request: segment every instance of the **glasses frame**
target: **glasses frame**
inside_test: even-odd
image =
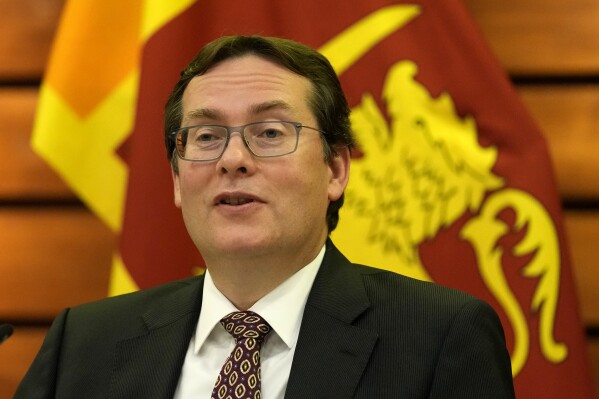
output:
[[[179,159],[191,162],[208,162],[220,159],[226,150],[233,133],[239,133],[245,146],[254,157],[261,158],[272,158],[284,156],[293,153],[297,150],[299,143],[299,134],[302,129],[307,129],[319,132],[323,137],[327,134],[319,129],[301,124],[300,122],[288,121],[270,121],[262,121],[252,122],[247,124],[234,127],[216,124],[201,124],[183,127],[171,132],[171,138],[174,142],[174,151]],[[250,145],[248,140],[245,135],[245,128],[249,126],[271,122],[289,124],[294,127],[296,134],[295,146],[289,151],[282,154],[272,155],[259,155],[254,152]],[[186,158],[181,155],[177,148],[178,135],[182,132],[197,127],[215,127],[224,128],[226,131],[226,138],[221,152],[219,155],[212,158],[199,160]]]

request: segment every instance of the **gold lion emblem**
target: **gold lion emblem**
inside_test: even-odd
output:
[[[538,314],[538,342],[547,361],[558,363],[565,359],[568,351],[566,345],[555,340],[553,336],[560,280],[560,252],[555,225],[547,211],[537,199],[526,192],[507,187],[503,179],[492,172],[497,159],[497,147],[483,147],[479,144],[476,122],[472,116],[460,117],[449,94],[443,93],[434,99],[424,86],[415,80],[418,70],[416,63],[407,60],[398,62],[388,71],[380,101],[386,108],[383,113],[371,92],[363,94],[361,102],[352,109],[351,120],[358,144],[365,157],[352,161],[351,176],[338,229],[333,234],[334,240],[352,261],[381,267],[423,280],[432,280],[419,255],[419,246],[465,215],[472,215],[459,232],[460,237],[471,245],[476,255],[477,267],[487,288],[504,310],[513,333],[512,366],[514,375],[518,374],[526,363],[530,349],[530,334],[525,314],[510,286],[503,269],[502,258],[504,250],[497,242],[512,228],[497,216],[504,210],[511,209],[515,215],[514,227],[526,231],[513,250],[514,256],[527,256],[528,262],[522,270],[523,278],[535,278],[536,286],[529,310]],[[418,7],[399,5],[381,9],[366,17],[326,44],[321,50],[329,58],[340,74],[383,37],[417,16],[421,11]]]

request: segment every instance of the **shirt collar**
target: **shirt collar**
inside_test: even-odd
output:
[[[324,245],[316,258],[254,304],[250,309],[260,315],[269,323],[273,330],[290,349],[296,343],[307,298],[325,253]],[[238,310],[215,286],[208,269],[206,270],[204,285],[201,311],[196,329],[194,353],[197,355],[207,338],[225,315]]]

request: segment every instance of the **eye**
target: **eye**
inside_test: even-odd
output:
[[[280,137],[283,134],[282,131],[274,128],[268,128],[263,130],[260,136],[267,139],[272,139]]]
[[[226,136],[226,130],[220,127],[216,126],[198,126],[189,132],[190,138],[195,143],[203,145],[210,144],[218,141],[222,141]]]
[[[196,140],[202,142],[208,142],[213,141],[218,139],[218,136],[214,135],[216,134],[208,133],[202,133],[197,135]]]

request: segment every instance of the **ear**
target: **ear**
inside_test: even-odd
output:
[[[350,151],[348,147],[343,147],[336,150],[336,154],[334,154],[329,162],[329,168],[331,172],[331,177],[329,181],[328,194],[329,201],[335,201],[341,197],[348,183],[349,178],[350,160]]]
[[[180,208],[181,206],[180,182],[180,177],[178,173],[171,166],[171,173],[173,181],[174,193],[174,202],[176,207]]]

